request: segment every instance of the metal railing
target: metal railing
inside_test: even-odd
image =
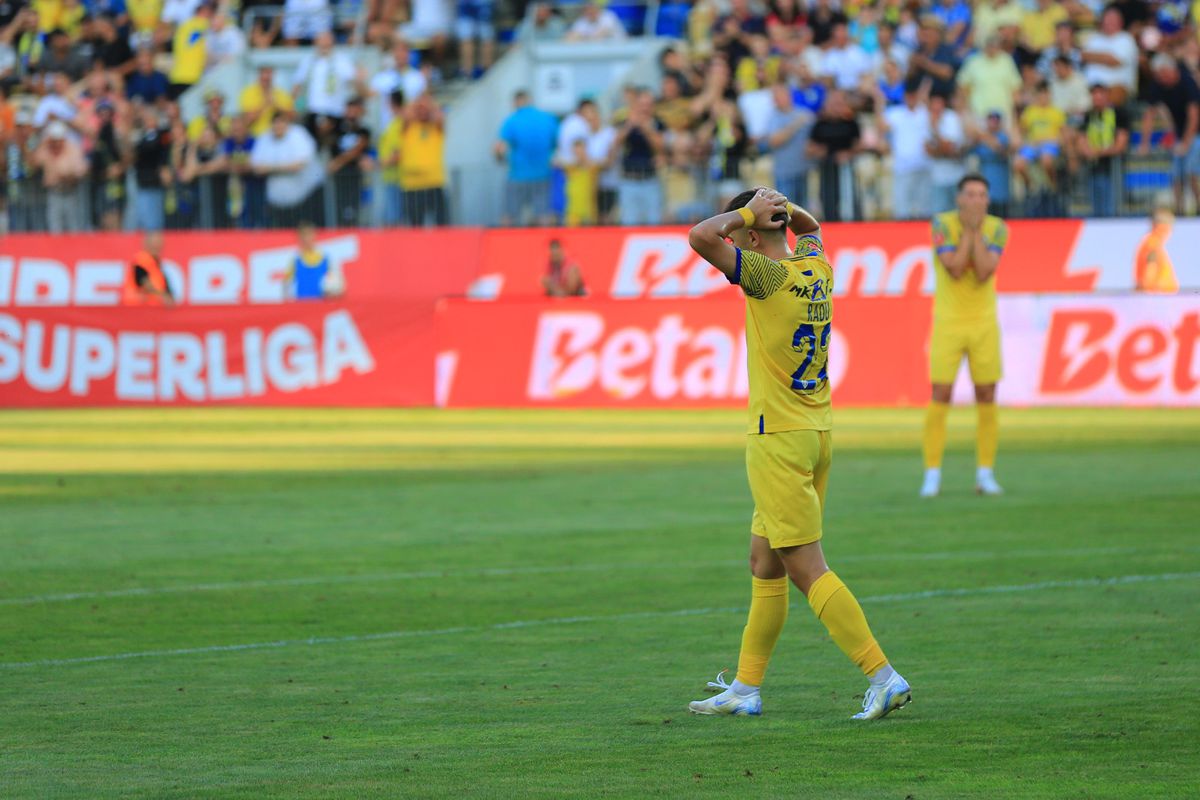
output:
[[[375,170],[346,169],[328,178],[300,203],[278,207],[267,201],[267,178],[218,173],[163,187],[143,189],[136,186],[130,174],[118,180],[83,180],[68,189],[46,189],[38,175],[8,179],[0,204],[0,230],[15,232],[66,232],[110,229],[135,230],[160,224],[172,230],[287,228],[306,221],[322,227],[434,226],[456,223],[447,203],[456,185],[476,185],[469,175],[450,174],[450,185],[443,191],[403,192]],[[1161,153],[1115,160],[1108,171],[1093,170],[1084,165],[1074,172],[1064,169],[1057,177],[1057,190],[1014,191],[996,210],[1008,218],[1142,216],[1171,192],[1171,156]],[[822,220],[890,219],[890,180],[884,160],[870,165],[868,154],[851,163],[817,162],[796,192],[806,194],[807,204]],[[721,196],[724,182],[709,178],[703,168],[694,171],[694,195],[682,206],[664,190],[664,221],[688,222],[715,211],[729,198]],[[493,224],[498,224],[511,205],[502,188],[491,201]],[[747,182],[769,179],[769,164],[751,162],[741,176]],[[563,220],[563,191],[547,183],[548,202],[558,220]],[[614,209],[604,222],[616,225],[621,216]],[[671,208],[686,207],[685,213],[671,212]]]

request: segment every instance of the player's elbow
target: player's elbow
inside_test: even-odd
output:
[[[704,224],[700,223],[689,230],[688,239],[689,244],[694,251],[702,255],[711,247],[713,240],[713,236],[704,229]]]

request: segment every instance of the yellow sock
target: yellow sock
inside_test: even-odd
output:
[[[812,584],[808,593],[808,601],[815,614],[826,627],[834,641],[845,654],[869,677],[889,662],[873,636],[858,601],[836,574],[830,571],[825,573]]]
[[[754,577],[752,581],[752,598],[747,623],[744,629],[736,679],[742,683],[753,686],[761,686],[770,657],[786,621],[788,612],[788,594],[789,582],[786,577],[775,579],[762,579]]]
[[[989,468],[994,467],[998,444],[998,413],[995,403],[977,403],[978,420],[977,427],[977,466]]]
[[[933,401],[928,405],[925,423],[923,443],[924,457],[926,468],[937,468],[941,466],[946,437],[946,427],[949,404]]]

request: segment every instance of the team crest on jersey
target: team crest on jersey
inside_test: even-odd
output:
[[[811,299],[814,301],[827,299],[827,294],[822,279],[818,278],[812,285],[811,290]]]

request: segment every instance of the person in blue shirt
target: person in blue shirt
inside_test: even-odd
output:
[[[152,49],[142,48],[136,53],[136,67],[126,80],[126,95],[128,99],[135,100],[139,99],[146,104],[154,104],[160,99],[167,96],[169,82],[165,74],[155,69],[154,64],[154,53]]]
[[[973,131],[971,135],[973,143],[969,152],[978,159],[978,171],[989,183],[989,206],[988,213],[998,216],[1007,216],[1010,197],[1011,158],[1013,150],[1012,139],[1006,128],[1003,116],[999,111],[993,111],[988,114],[985,127],[981,130]]]
[[[316,247],[316,229],[309,223],[302,223],[297,230],[299,242],[299,251],[288,274],[286,289],[289,299],[301,301],[332,299],[342,295],[341,276],[336,270],[332,270],[328,256]]]
[[[558,121],[553,115],[535,108],[527,91],[519,89],[514,96],[514,110],[503,123],[494,146],[494,154],[498,161],[508,161],[508,176],[506,196],[503,205],[505,212],[503,224],[523,223],[527,211],[537,225],[550,225],[553,221],[550,210],[552,168],[551,163],[557,143]]]

